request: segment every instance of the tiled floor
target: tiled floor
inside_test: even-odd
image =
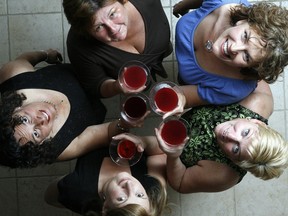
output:
[[[13,58],[23,51],[34,50],[40,50],[50,48],[55,48],[62,52],[66,61],[68,61],[66,53],[65,40],[69,26],[62,12],[61,1],[57,0],[0,0],[0,65]],[[169,189],[169,195],[172,211],[170,215],[175,216],[266,216],[272,215],[277,216],[288,215],[288,172],[286,171],[280,179],[265,182],[249,175],[245,177],[241,184],[227,191],[219,193],[201,193],[186,195],[181,195]],[[46,187],[55,177],[63,175],[73,169],[74,161],[36,168],[31,170],[10,170],[6,168],[0,168],[0,216],[68,216],[76,215],[67,210],[54,208],[45,204],[43,200],[43,194]],[[270,120],[270,125],[275,129],[279,131],[287,138],[288,119],[288,95],[285,91],[288,87],[287,71],[286,75],[279,81],[271,86],[275,97],[275,110]],[[172,28],[172,41],[175,24],[178,20],[171,15],[171,7],[177,0],[161,0],[164,7]],[[165,60],[165,66],[169,72],[169,79],[174,81],[176,70],[173,54]],[[155,117],[151,117],[146,124],[145,130],[139,131],[143,134],[151,134],[155,126],[159,123],[159,119]],[[108,117],[113,118],[118,116],[117,110],[109,110]],[[113,104],[112,107],[117,106],[119,99],[105,101],[108,104]],[[288,1],[272,1],[284,5],[288,6]]]

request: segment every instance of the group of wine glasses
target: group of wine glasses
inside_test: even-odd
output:
[[[142,92],[150,82],[150,70],[146,65],[139,61],[129,61],[120,68],[118,79],[121,85],[135,93],[128,94],[123,98],[121,100],[121,116],[123,119],[131,124],[135,124],[142,119],[150,108],[155,113],[162,116],[168,112],[172,112],[180,106],[180,96],[183,94],[180,88],[174,83],[169,81],[165,81],[157,83],[152,87],[149,93],[149,97]],[[172,115],[163,120],[159,125],[158,129],[163,140],[167,146],[167,148],[173,148],[176,146],[183,144],[187,136],[187,126],[185,121],[182,118]],[[135,143],[125,139],[123,140],[113,140],[110,145],[109,151],[111,157],[114,162],[120,165],[127,165],[131,166],[137,163],[140,159],[142,155],[142,152],[138,152]]]

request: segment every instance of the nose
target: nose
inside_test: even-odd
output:
[[[133,193],[133,186],[132,182],[128,180],[125,185],[126,189],[127,189],[128,193],[129,194]]]
[[[109,31],[113,34],[115,34],[117,31],[117,25],[114,24],[113,21],[109,20],[107,21],[106,21],[105,25],[106,25]]]
[[[232,141],[239,142],[238,136],[235,134],[231,132],[228,134],[227,133],[227,137],[229,141]]]
[[[47,122],[47,118],[46,120],[45,116],[41,115],[37,115],[34,119],[34,124],[38,126],[42,126],[46,124]]]
[[[246,50],[246,44],[245,44],[241,42],[236,42],[238,43],[233,43],[230,48],[231,53],[236,54],[239,52]]]

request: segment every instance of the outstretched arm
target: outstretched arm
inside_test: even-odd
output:
[[[190,9],[194,9],[198,8],[202,5],[203,1],[204,0],[183,0],[177,3],[173,6],[173,15],[177,17],[177,18],[181,16],[180,15],[182,16],[187,13]]]
[[[0,83],[1,83],[10,78],[19,74],[24,73],[30,71],[34,71],[34,66],[39,63],[43,61],[45,61],[48,63],[52,64],[61,63],[62,61],[62,56],[57,50],[49,49],[45,51],[36,51],[26,52],[17,57],[16,59],[5,64],[3,66],[0,70]]]
[[[264,81],[260,81],[258,84],[257,88],[247,97],[240,102],[241,105],[259,114],[265,118],[268,119],[271,115],[273,113],[274,105],[273,97],[269,84],[268,84]]]
[[[73,159],[78,157],[95,149],[107,146],[110,144],[112,137],[116,135],[124,132],[122,128],[128,128],[128,126],[122,119],[120,120],[116,120],[111,122],[95,125],[90,126],[86,128],[83,132],[72,141],[69,145],[61,154],[58,158],[60,161]]]
[[[183,164],[179,158],[171,158],[167,157],[167,163],[166,170],[168,181],[171,187],[175,190],[181,193],[211,192],[218,192],[226,190],[232,187],[238,183],[239,177],[238,173],[228,166],[214,161],[203,160],[198,162],[196,165],[186,168]]]

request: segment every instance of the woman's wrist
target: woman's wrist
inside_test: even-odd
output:
[[[45,60],[42,60],[46,62],[47,62],[49,58],[49,53],[45,50],[40,50],[41,52],[45,54]]]
[[[125,123],[121,118],[119,118],[117,124],[116,125],[117,129],[123,132],[129,132],[130,129],[128,125],[126,124]]]

